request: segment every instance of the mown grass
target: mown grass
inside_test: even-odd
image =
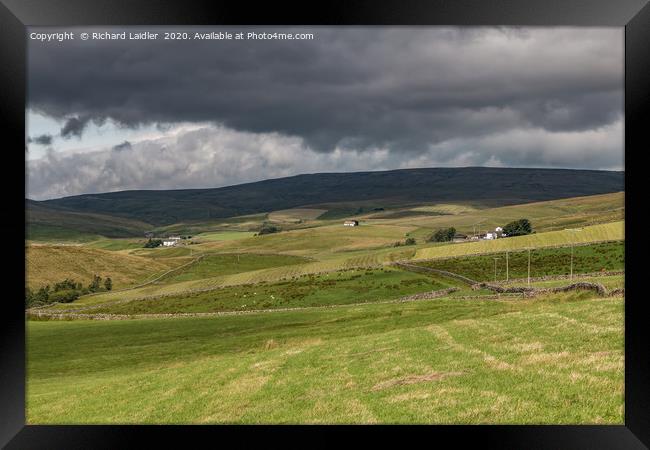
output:
[[[484,240],[473,242],[444,245],[435,245],[418,249],[414,259],[429,259],[471,255],[476,254],[521,250],[527,248],[539,248],[571,245],[572,243],[577,244],[607,241],[619,241],[624,239],[624,222],[619,221],[604,224],[589,226],[574,230],[570,229],[555,231],[491,240]]]
[[[326,309],[201,318],[113,321],[27,322],[27,424],[158,423],[503,423],[554,424],[623,423],[623,298],[592,299],[587,292],[526,300],[475,300],[443,299],[402,304],[373,304]]]
[[[362,224],[357,227],[344,227],[342,222],[336,224],[288,231],[215,244],[211,248],[223,252],[255,252],[282,253],[324,258],[330,258],[338,253],[360,250],[374,250],[391,245],[396,241],[403,240],[406,233],[414,229],[413,227],[394,225],[370,225]]]
[[[286,255],[241,253],[243,254],[209,254],[202,256],[199,261],[164,278],[165,283],[170,283],[195,280],[212,277],[227,275],[273,267],[278,267],[303,263],[311,261],[307,258],[298,256]]]
[[[488,255],[478,255],[418,262],[414,262],[415,265],[453,272],[468,277],[477,281],[495,281],[495,276],[497,281],[506,280],[506,253],[495,253]],[[624,241],[575,246],[573,250],[573,274],[617,270],[623,270],[625,262],[624,253]],[[572,247],[562,247],[560,248],[545,248],[530,250],[530,277],[536,277],[554,275],[570,275]],[[522,278],[528,276],[528,251],[512,251],[507,254],[509,278]]]
[[[146,242],[146,239],[99,239],[95,241],[89,242],[84,246],[91,248],[95,248],[104,250],[115,251],[138,249],[143,247]]]
[[[198,292],[112,304],[93,309],[91,313],[126,314],[211,312],[323,306],[391,300],[408,295],[446,288],[459,284],[451,280],[387,268],[379,270],[349,270],[320,275],[303,275],[294,279],[280,282],[230,286],[206,292]],[[65,309],[67,305],[61,305],[61,309]]]
[[[201,233],[193,236],[192,240],[199,241],[209,241],[207,242],[216,241],[218,242],[223,241],[227,241],[241,239],[251,237],[255,234],[254,232],[236,231],[217,231],[215,232],[211,232]]]

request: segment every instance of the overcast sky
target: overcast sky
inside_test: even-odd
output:
[[[42,42],[29,40],[28,136],[26,146],[29,198],[41,199],[86,193],[136,189],[163,189],[215,187],[303,173],[453,166],[549,167],[623,170],[623,28],[515,28],[367,27],[254,28],[238,27],[201,29],[184,26],[189,33],[211,31],[266,31],[314,33],[314,40],[82,40]],[[132,27],[51,29],[30,28],[30,32],[72,31],[76,33],[97,31],[162,32],[171,28]]]

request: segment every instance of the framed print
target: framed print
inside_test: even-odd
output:
[[[335,443],[334,433],[358,433],[383,440],[391,434],[504,448],[644,448],[649,445],[647,328],[643,323],[640,184],[649,93],[647,52],[650,8],[645,1],[492,2],[329,2],[316,7],[197,2],[3,1],[0,7],[1,110],[8,167],[25,167],[18,177],[4,177],[7,273],[2,363],[2,444],[8,448],[133,447],[140,438],[182,443],[194,438],[286,441],[288,436]]]

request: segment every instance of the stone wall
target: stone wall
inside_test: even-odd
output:
[[[498,293],[518,293],[527,296],[545,293],[554,293],[584,290],[594,291],[596,293],[600,296],[607,296],[624,294],[624,289],[616,289],[609,292],[607,290],[602,284],[589,282],[579,282],[564,286],[549,288],[538,288],[521,286],[517,287],[508,287],[482,282],[484,283],[478,283],[472,286],[472,289],[488,289]]]

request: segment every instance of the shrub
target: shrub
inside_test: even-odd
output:
[[[160,239],[151,239],[151,238],[145,243],[144,248],[154,248],[158,247],[162,245],[162,240]]]
[[[281,231],[278,227],[271,225],[265,224],[260,230],[257,235],[262,235],[276,233],[280,231]]]
[[[59,290],[61,291],[54,292],[49,294],[49,302],[47,303],[52,303],[56,302],[61,303],[68,303],[73,301],[77,299],[80,295],[78,291],[74,290]]]
[[[77,283],[75,280],[66,278],[66,279],[62,281],[55,284],[54,287],[54,292],[56,292],[64,290],[80,290],[82,287],[81,283]]]
[[[456,229],[453,227],[447,228],[439,229],[427,240],[430,242],[445,242],[452,241],[456,233]]]
[[[95,274],[91,283],[89,284],[88,289],[91,292],[97,292],[100,288],[101,281],[101,277],[100,276]]]
[[[405,245],[414,245],[416,244],[416,240],[414,238],[410,237],[405,240]]]
[[[503,227],[503,233],[509,237],[513,236],[517,236],[531,234],[533,231],[531,223],[528,219],[523,218],[509,223]]]

